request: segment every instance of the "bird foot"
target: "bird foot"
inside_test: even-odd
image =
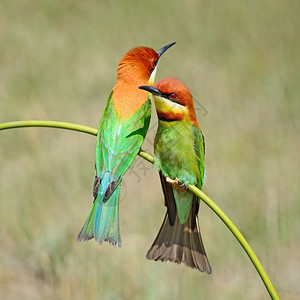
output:
[[[188,190],[188,182],[180,183],[179,179],[177,178],[174,179],[174,180],[169,177],[166,177],[166,181],[169,183],[174,184],[172,185],[177,185],[185,189],[186,190]]]
[[[185,182],[183,183],[179,185],[186,190],[188,190],[188,182]]]
[[[176,178],[174,180],[169,177],[166,177],[166,181],[169,183],[174,184],[174,185],[177,184],[179,185],[179,180],[180,179]]]

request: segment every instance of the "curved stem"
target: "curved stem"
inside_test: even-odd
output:
[[[188,185],[188,189],[195,194],[209,206],[225,224],[233,234],[239,242],[245,251],[255,267],[267,289],[272,299],[279,299],[279,298],[269,278],[257,257],[252,249],[244,237],[238,229],[225,213],[221,209],[218,205],[211,200],[208,196],[194,185]]]
[[[14,128],[31,127],[45,127],[56,128],[65,129],[82,132],[93,135],[97,135],[97,129],[90,127],[78,124],[56,121],[32,120],[25,120],[23,121],[17,121],[2,123],[0,123],[0,130],[10,129]]]
[[[153,164],[154,163],[154,159],[152,155],[146,152],[141,149],[138,154],[140,155],[138,156],[140,156],[149,162]]]
[[[195,186],[193,185],[188,185],[189,190],[196,195],[206,203],[217,215],[225,224],[233,234],[239,242],[245,251],[255,267],[268,291],[272,299],[279,299],[279,298],[270,280],[260,262],[252,249],[246,240],[238,229],[225,213],[221,209],[218,205],[217,205],[204,193]],[[65,129],[77,131],[82,132],[93,135],[97,135],[97,129],[90,127],[82,125],[71,123],[54,121],[32,120],[26,121],[19,121],[3,123],[0,123],[0,130],[15,128],[26,127],[48,127]],[[140,149],[139,155],[143,158],[153,164],[153,156],[146,152]]]

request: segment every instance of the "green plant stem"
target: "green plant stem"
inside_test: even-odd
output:
[[[221,209],[218,205],[213,202],[203,191],[199,190],[196,186],[192,185],[188,185],[188,189],[195,194],[209,206],[225,224],[233,234],[239,242],[245,251],[255,267],[267,289],[272,299],[279,299],[279,298],[269,278],[257,257],[252,249],[244,237],[238,229],[225,213]]]
[[[66,129],[70,130],[77,131],[93,135],[97,135],[97,129],[90,127],[78,124],[56,121],[32,120],[25,120],[23,121],[17,121],[4,123],[0,123],[0,130],[1,130],[26,127],[46,127],[55,128]]]
[[[270,280],[260,262],[252,249],[246,240],[238,229],[225,213],[221,209],[218,205],[217,205],[204,193],[195,186],[193,185],[188,185],[189,190],[196,195],[206,203],[217,215],[225,224],[233,234],[239,242],[245,251],[255,267],[268,291],[272,299],[279,299],[279,298]],[[48,127],[65,129],[77,131],[82,132],[93,135],[97,135],[98,130],[91,127],[70,123],[53,121],[33,120],[29,120],[27,121],[19,121],[3,123],[0,123],[0,130],[24,127]],[[140,149],[139,155],[143,158],[153,164],[153,156],[146,152]]]

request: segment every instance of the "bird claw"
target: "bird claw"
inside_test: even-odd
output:
[[[180,183],[180,182],[178,178],[175,178],[174,180],[169,177],[166,177],[166,181],[169,183],[176,185],[178,185],[183,188],[187,190],[188,188],[188,182]]]
[[[175,184],[179,184],[179,180],[180,179],[176,178],[174,180],[169,177],[166,177],[166,180],[167,182],[175,185]]]
[[[179,185],[186,190],[188,190],[188,182],[185,182],[183,183]]]

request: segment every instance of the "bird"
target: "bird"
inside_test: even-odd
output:
[[[119,203],[120,185],[124,174],[133,162],[138,153],[143,142],[149,126],[151,111],[151,94],[147,94],[137,88],[141,85],[152,85],[154,82],[157,68],[157,64],[160,58],[165,51],[175,44],[175,41],[163,47],[156,51],[148,47],[137,47],[130,50],[123,56],[118,65],[115,84],[106,104],[99,123],[96,145],[95,158],[95,167],[93,191],[93,204],[87,219],[84,224],[77,238],[77,241],[87,241],[93,238],[100,244],[107,242],[115,246],[121,247],[122,243],[119,222]]]
[[[183,82],[175,78],[163,78],[152,86],[140,86],[139,88],[153,94],[158,120],[158,127],[154,142],[154,165],[158,168],[167,210],[162,225],[156,238],[146,255],[149,260],[171,261],[179,264],[183,263],[187,266],[209,274],[212,270],[204,248],[197,216],[199,211],[200,199],[186,188],[188,184],[193,184],[202,189],[204,178],[204,167],[205,145],[204,137],[197,121],[191,92]]]

